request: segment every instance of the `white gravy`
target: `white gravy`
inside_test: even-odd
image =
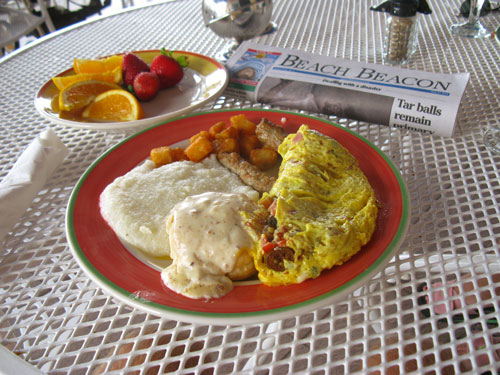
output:
[[[162,271],[162,279],[165,285],[176,292],[192,298],[216,298],[228,293],[233,287],[232,282],[226,275],[234,269],[238,252],[242,248],[250,249],[252,245],[252,240],[244,228],[238,211],[245,210],[251,210],[255,202],[243,194],[211,192],[190,196],[173,207],[167,219],[167,226],[173,263]]]

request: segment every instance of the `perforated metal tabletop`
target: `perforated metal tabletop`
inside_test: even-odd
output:
[[[500,43],[490,39],[476,40],[451,36],[449,26],[458,20],[459,0],[431,1],[432,15],[422,17],[418,48],[407,68],[444,73],[470,72],[470,80],[462,101],[454,138],[427,135],[315,113],[365,137],[386,153],[403,175],[409,191],[411,206],[410,228],[399,251],[379,274],[339,303],[298,316],[266,324],[234,326],[188,324],[162,318],[134,308],[115,299],[90,280],[72,256],[65,235],[65,211],[71,191],[82,174],[101,153],[124,138],[127,134],[74,129],[47,122],[37,113],[32,101],[36,92],[52,75],[69,67],[74,57],[91,58],[124,51],[167,47],[212,56],[227,43],[203,26],[200,0],[178,0],[129,10],[53,33],[0,60],[2,82],[0,114],[0,177],[4,178],[22,151],[43,130],[51,126],[71,152],[6,238],[0,250],[0,343],[20,358],[47,374],[158,374],[162,373],[229,374],[287,374],[291,373],[336,374],[350,373],[497,374],[500,370],[500,330],[498,326],[500,303],[500,157],[490,153],[483,144],[483,133],[489,126],[500,123]],[[366,62],[381,63],[385,15],[368,10],[377,1],[331,0],[275,0],[272,20],[278,25],[276,32],[256,38],[256,42]],[[199,110],[262,107],[224,95]],[[484,24],[492,30],[500,25],[499,11],[482,18]]]

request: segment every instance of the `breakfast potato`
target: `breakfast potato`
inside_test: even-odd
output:
[[[240,152],[242,156],[248,159],[250,156],[251,149],[252,150],[260,147],[260,142],[258,138],[255,134],[244,134],[240,137],[239,142],[240,147]]]
[[[223,138],[233,138],[237,139],[238,137],[238,129],[232,126],[229,126],[220,132],[214,135],[216,139]]]
[[[189,159],[185,153],[184,150],[178,147],[171,150],[173,159],[173,161],[184,161],[189,160]]]
[[[270,168],[275,165],[278,159],[278,155],[276,151],[272,149],[266,148],[259,148],[251,150],[249,159],[251,163],[257,167],[262,170],[266,170]]]
[[[256,269],[255,269],[253,257],[248,249],[242,248],[237,252],[235,265],[232,271],[226,275],[232,280],[235,281],[240,280],[244,280],[252,276],[256,273]]]
[[[190,144],[194,143],[197,139],[201,137],[209,139],[211,139],[211,137],[209,131],[204,130],[197,133],[190,138]]]
[[[213,148],[212,142],[206,137],[200,136],[193,141],[184,151],[186,155],[190,160],[194,162],[198,162],[202,160],[212,152]]]
[[[208,131],[211,137],[215,139],[215,135],[221,132],[226,128],[226,124],[224,121],[220,121],[210,127]]]
[[[267,141],[269,133],[275,134],[274,129],[268,121],[264,119],[257,125],[248,119],[244,114],[231,116],[229,127],[225,121],[220,121],[212,125],[206,130],[202,130],[190,137],[189,142],[189,146],[184,150],[178,148],[151,150],[151,158],[157,166],[176,161],[189,160],[194,162],[198,162],[202,160],[212,152],[217,154],[224,153],[235,153],[254,166],[263,171],[270,168],[275,165],[279,158],[276,150],[263,140],[265,138]],[[272,139],[276,138],[277,144],[281,143],[280,138],[271,136]],[[281,127],[276,126],[282,132]],[[262,139],[263,135],[267,136]]]
[[[171,163],[173,160],[173,156],[171,148],[168,146],[163,146],[161,147],[153,148],[150,152],[150,159],[154,162],[156,167],[159,167],[163,165]]]
[[[215,153],[226,152],[239,152],[239,146],[238,141],[234,138],[220,138],[212,140],[213,150]]]
[[[243,114],[239,114],[241,115],[236,115],[231,117],[230,119],[231,125],[240,131],[241,133],[246,134],[254,134],[256,129],[256,124],[247,119],[245,115]]]

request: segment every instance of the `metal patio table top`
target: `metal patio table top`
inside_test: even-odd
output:
[[[406,68],[441,73],[470,72],[470,79],[461,104],[454,137],[445,138],[321,114],[310,114],[337,123],[360,135],[379,147],[399,169],[408,187],[411,207],[410,226],[400,249],[379,274],[338,303],[294,317],[269,323],[231,326],[182,323],[136,309],[112,297],[89,278],[73,258],[65,234],[65,215],[68,199],[78,179],[101,154],[128,134],[71,128],[49,122],[38,114],[33,104],[34,94],[51,76],[70,67],[74,57],[91,58],[124,51],[166,48],[189,51],[213,57],[228,41],[217,36],[203,25],[200,0],[178,0],[127,9],[112,15],[77,24],[41,38],[0,60],[2,83],[0,117],[0,178],[4,178],[24,149],[46,128],[51,127],[71,152],[3,242],[0,252],[0,342],[5,348],[41,372],[49,374],[158,374],[162,373],[227,374],[237,373],[274,374],[304,373],[321,374],[366,373],[495,374],[500,371],[500,330],[498,326],[500,303],[500,159],[485,148],[482,135],[489,126],[500,123],[500,43],[492,39],[473,39],[454,37],[448,27],[462,18],[458,16],[460,1],[446,0],[431,3],[432,15],[422,17],[417,50]],[[278,27],[275,32],[254,38],[255,42],[381,65],[385,15],[369,11],[376,1],[332,0],[274,0],[272,18]],[[231,108],[270,108],[223,94],[197,111]],[[499,11],[480,18],[487,27],[494,30],[500,23]]]

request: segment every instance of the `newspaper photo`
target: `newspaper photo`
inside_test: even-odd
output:
[[[336,58],[287,49],[262,45],[245,41],[235,52],[226,65],[230,76],[227,92],[235,97],[243,97],[255,102],[287,107],[405,129],[448,137],[453,135],[460,102],[469,79],[469,73],[443,74],[412,70]]]

